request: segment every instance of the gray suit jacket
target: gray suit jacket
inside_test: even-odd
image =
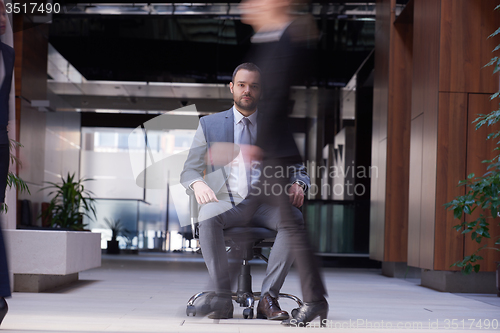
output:
[[[217,166],[212,164],[206,165],[205,156],[212,143],[221,142],[234,143],[234,119],[233,108],[229,110],[208,116],[202,117],[182,172],[180,180],[184,187],[189,188],[190,184],[197,180],[204,180],[211,189],[217,194],[226,183],[230,172],[230,165],[223,166]],[[297,164],[295,167],[290,169],[289,182],[292,183],[299,180],[305,183],[308,189],[310,185],[310,179],[303,165]],[[237,151],[233,152],[228,152],[228,155],[236,155]],[[206,174],[204,178],[204,171]]]

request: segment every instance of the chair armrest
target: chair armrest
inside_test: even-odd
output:
[[[198,204],[195,196],[194,191],[188,188],[186,192],[189,197],[189,204],[191,223],[191,227],[193,235],[193,238],[198,239],[199,237],[198,222],[198,217],[199,211]]]

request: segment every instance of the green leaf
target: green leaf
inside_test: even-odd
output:
[[[500,32],[500,28],[498,28],[495,32],[491,34],[488,38],[490,38],[499,34]]]
[[[487,67],[492,65],[495,64],[496,60],[497,62],[499,58],[497,57],[495,57],[491,59],[489,63],[482,67]]]
[[[478,273],[480,269],[480,265],[478,264],[476,265],[474,265],[474,269],[475,273]]]
[[[463,271],[465,275],[466,274],[467,275],[471,273],[473,268],[471,264],[469,262],[465,267]]]
[[[470,179],[474,178],[476,176],[474,175],[476,174],[473,173],[469,174],[467,178]]]

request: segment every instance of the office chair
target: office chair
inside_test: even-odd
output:
[[[261,292],[252,292],[252,279],[249,261],[254,258],[260,258],[268,263],[268,258],[261,253],[262,248],[272,248],[276,235],[276,231],[261,227],[235,227],[224,230],[225,241],[229,251],[232,249],[239,249],[242,253],[242,259],[238,281],[237,291],[232,293],[232,300],[244,307],[243,316],[246,320],[254,318],[254,307],[255,301],[260,300]],[[198,205],[193,191],[189,189],[185,192],[189,195],[189,202],[192,232],[195,239],[199,239],[198,226]],[[186,316],[196,316],[196,312],[195,301],[203,296],[210,297],[213,292],[198,292],[187,301]],[[295,317],[299,307],[304,303],[296,296],[289,294],[280,293],[278,297],[291,299],[297,303],[298,308],[294,308],[291,312],[292,317]],[[203,309],[204,304],[202,307],[202,312],[208,312]]]

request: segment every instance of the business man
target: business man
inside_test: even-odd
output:
[[[244,63],[237,67],[233,74],[230,90],[233,95],[234,106],[226,111],[201,118],[199,126],[181,176],[181,183],[186,187],[193,189],[197,200],[200,205],[199,218],[199,236],[202,253],[217,294],[220,301],[209,318],[224,319],[233,317],[233,306],[230,296],[231,290],[229,269],[223,234],[224,229],[239,226],[261,226],[277,231],[277,236],[270,256],[265,278],[262,287],[262,296],[257,309],[257,317],[275,320],[289,319],[288,313],[280,309],[277,299],[281,287],[293,261],[288,250],[289,245],[283,240],[278,207],[260,204],[250,216],[244,213],[248,202],[247,197],[252,185],[263,180],[265,172],[252,165],[252,161],[245,161],[239,154],[234,154],[233,143],[242,148],[254,144],[258,133],[257,122],[259,115],[257,108],[261,93],[260,69],[251,63]],[[298,208],[302,206],[305,191],[311,182],[301,163],[291,170],[288,180],[287,192],[291,213],[303,224],[302,214]],[[228,156],[227,163],[219,163],[222,154],[222,160]]]
[[[290,86],[299,79],[302,83],[308,71],[303,71],[315,61],[308,57],[310,46],[315,44],[317,39],[316,21],[310,16],[293,16],[291,10],[292,4],[303,2],[302,0],[242,0],[242,22],[251,25],[256,33],[252,38],[252,42],[258,45],[252,59],[262,68],[262,79],[266,93],[259,105],[260,116],[258,123],[259,128],[256,144],[245,151],[245,158],[253,160],[261,159],[263,168],[283,168],[298,162],[301,158],[288,126],[288,106],[290,98]],[[287,204],[287,198],[282,195],[267,196],[258,195],[254,197],[254,206],[261,202],[272,202],[280,207],[281,222],[286,241],[291,244],[291,249],[300,278],[304,303],[294,318],[281,322],[286,325],[297,326],[305,326],[319,316],[323,325],[328,314],[328,304],[325,298],[327,293],[306,232],[297,222]],[[283,180],[278,177],[269,180],[273,185],[284,186]]]
[[[0,203],[4,203],[5,197],[5,193],[7,182],[7,177],[9,165],[9,141],[7,133],[7,128],[9,117],[9,102],[14,63],[14,50],[9,46],[0,41]],[[5,298],[11,296],[7,262],[4,242],[2,232],[0,227],[0,325],[8,310],[8,307]],[[2,0],[0,0],[0,36],[5,35],[7,24],[7,19],[5,6]]]

